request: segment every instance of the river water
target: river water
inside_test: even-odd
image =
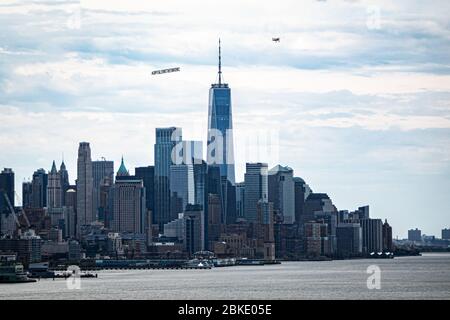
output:
[[[400,257],[393,259],[374,259],[308,262],[285,262],[279,265],[222,267],[205,270],[108,270],[98,272],[98,278],[81,279],[81,289],[69,289],[65,279],[44,279],[35,283],[13,284],[0,284],[0,299],[184,299],[337,299],[450,299],[450,254],[429,253],[419,257]],[[380,289],[368,289],[367,280],[372,275],[367,273],[368,266],[377,265],[380,271]]]

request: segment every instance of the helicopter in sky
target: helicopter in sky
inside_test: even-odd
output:
[[[280,38],[278,37],[273,37],[272,40],[274,42],[280,42]]]

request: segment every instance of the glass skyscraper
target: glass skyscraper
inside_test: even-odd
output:
[[[227,84],[222,82],[221,59],[221,48],[219,39],[219,60],[218,83],[212,84],[209,93],[208,126],[208,144],[207,161],[208,165],[219,165],[221,176],[224,177],[233,185],[235,184],[235,173],[234,162],[232,124],[231,90]]]
[[[215,166],[219,167],[222,187],[221,193],[222,213],[223,219],[225,223],[234,223],[236,218],[235,189],[235,177],[233,135],[231,95],[231,91],[227,83],[222,83],[221,58],[221,48],[219,39],[219,48],[218,83],[212,84],[209,93],[208,121],[207,152],[207,162],[208,166]]]
[[[182,141],[182,133],[181,128],[171,127],[167,128],[156,128],[156,141],[154,149],[155,161],[154,177],[155,181],[155,209],[154,222],[159,225],[161,233],[165,224],[171,221],[170,206],[170,168],[174,163],[172,156],[172,152],[177,144]]]

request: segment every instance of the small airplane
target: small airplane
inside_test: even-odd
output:
[[[275,42],[280,42],[280,38],[278,37],[276,38],[272,38],[272,41]]]

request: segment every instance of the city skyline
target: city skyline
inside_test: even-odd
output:
[[[88,15],[101,16],[95,7],[97,1],[81,1],[82,15],[80,28],[68,28],[67,22],[71,15],[60,12],[62,4],[34,4],[45,11],[44,18],[38,16],[32,5],[1,5],[0,14],[8,13],[18,21],[25,16],[37,23],[43,19],[61,37],[54,48],[43,54],[44,49],[23,35],[20,45],[5,36],[0,52],[5,59],[0,64],[2,85],[0,106],[4,119],[1,146],[5,151],[0,156],[0,167],[12,167],[16,175],[16,187],[41,166],[48,172],[54,159],[58,162],[63,152],[71,183],[76,175],[76,151],[79,141],[90,141],[93,161],[104,157],[118,163],[123,153],[128,168],[153,165],[154,128],[170,126],[182,127],[185,139],[205,141],[206,126],[207,89],[216,72],[217,40],[220,35],[225,48],[223,53],[226,81],[233,84],[234,139],[236,144],[243,142],[238,138],[248,134],[248,125],[258,129],[268,127],[280,130],[280,162],[268,164],[270,169],[277,164],[292,167],[295,175],[304,178],[316,192],[327,192],[339,209],[352,209],[369,203],[374,217],[389,218],[395,236],[406,237],[407,230],[418,227],[428,234],[439,235],[450,208],[445,196],[449,186],[448,96],[449,92],[448,58],[433,53],[427,47],[438,47],[445,53],[448,45],[442,40],[449,28],[442,24],[443,17],[425,4],[408,7],[409,12],[423,24],[416,25],[401,13],[404,3],[392,4],[380,3],[382,22],[380,29],[367,29],[367,3],[307,3],[306,8],[312,19],[325,18],[334,9],[338,9],[329,29],[322,30],[307,18],[297,38],[294,31],[295,20],[288,14],[285,24],[280,24],[281,13],[286,14],[285,6],[256,8],[252,3],[247,8],[263,15],[255,31],[246,33],[239,38],[229,31],[220,32],[220,28],[205,34],[196,34],[193,25],[186,23],[183,33],[169,32],[168,39],[153,33],[156,45],[149,41],[139,47],[125,27],[133,14],[145,26],[146,17],[156,17],[154,24],[174,22],[173,7],[148,10],[138,7],[124,11],[118,4],[112,4],[112,12],[103,13],[103,21],[120,20],[114,31],[124,35],[116,41],[130,44],[130,52],[117,50],[119,45],[103,35],[103,31]],[[395,41],[394,31],[398,31],[425,50],[418,58],[407,54],[411,47],[406,44],[384,58],[382,36],[389,44]],[[162,67],[181,66],[181,73],[151,76],[150,71]],[[246,162],[236,158],[236,182],[242,182]],[[95,25],[98,34],[88,34],[68,48],[63,41],[81,36]],[[354,20],[346,27],[339,13],[352,9]],[[12,21],[10,26],[1,25],[12,34],[21,29]],[[281,43],[273,44],[270,40],[272,34],[281,35]],[[172,51],[188,53],[187,58],[173,52],[166,60],[161,56]],[[193,12],[185,6],[180,6],[177,15]],[[186,35],[193,44],[183,51],[186,42],[181,39]],[[48,22],[55,14],[58,19],[57,26]],[[144,27],[133,23],[133,33]],[[232,9],[226,8],[223,16],[230,17]],[[43,38],[50,31],[40,26]],[[365,43],[369,48],[365,51],[357,48]],[[423,40],[412,31],[425,33]],[[248,22],[238,19],[240,29]],[[46,91],[41,86],[43,80],[49,87]],[[51,60],[58,52],[62,58]],[[435,28],[425,26],[430,20]],[[208,18],[202,18],[199,23],[205,24]],[[365,53],[373,53],[366,58],[360,57]],[[264,158],[251,160],[266,162]]]

